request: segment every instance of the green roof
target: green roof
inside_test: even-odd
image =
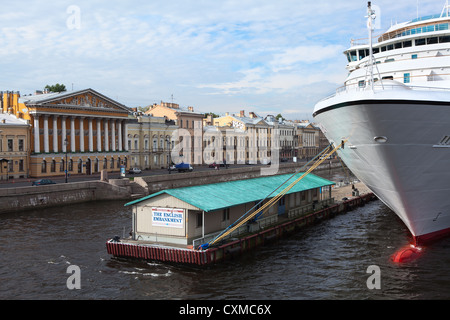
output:
[[[158,196],[162,194],[167,194],[192,205],[206,212],[218,210],[246,203],[259,201],[267,197],[276,189],[278,189],[268,198],[274,197],[283,190],[304,173],[299,173],[294,176],[291,174],[279,175],[241,180],[194,186],[163,190],[134,201],[124,204],[127,206],[136,204]],[[308,175],[291,188],[287,194],[294,193],[326,186],[334,185],[336,183],[309,173]],[[276,188],[282,185],[279,189]]]

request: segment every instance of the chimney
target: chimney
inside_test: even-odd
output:
[[[245,110],[241,110],[240,113],[240,117],[245,117]]]
[[[256,118],[257,117],[255,113],[254,112],[250,112],[249,114],[250,118]]]

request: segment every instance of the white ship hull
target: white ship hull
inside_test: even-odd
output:
[[[315,118],[319,122],[326,137],[337,145],[343,140],[348,139],[344,147],[337,152],[352,172],[380,199],[400,217],[410,231],[417,245],[442,235],[450,231],[450,140],[448,145],[444,143],[446,135],[450,138],[450,92],[443,90],[415,90],[399,85],[381,89],[378,85],[374,91],[368,89],[350,93],[342,92],[317,104],[314,113]]]

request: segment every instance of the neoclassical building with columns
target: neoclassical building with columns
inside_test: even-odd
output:
[[[3,104],[3,109],[13,113],[19,118],[29,120],[31,125],[30,177],[39,177],[64,175],[66,168],[69,175],[85,174],[89,175],[105,169],[109,172],[119,172],[122,165],[128,168],[129,160],[127,137],[127,129],[128,119],[131,109],[91,89],[82,90],[70,92],[34,94],[20,97],[18,93],[7,105]]]

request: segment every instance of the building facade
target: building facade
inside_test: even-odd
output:
[[[0,180],[7,180],[19,178],[27,178],[29,175],[29,146],[30,128],[29,122],[7,113],[0,113]]]
[[[137,167],[144,170],[151,169],[156,169],[167,168],[171,163],[171,150],[175,143],[174,134],[178,127],[173,120],[169,120],[165,117],[154,117],[147,115],[140,115],[130,119],[128,127],[128,149],[130,153],[130,167]]]
[[[121,166],[128,167],[128,155],[127,131],[129,108],[91,89],[79,90],[81,91],[42,94],[38,92],[34,95],[20,96],[20,93],[2,93],[2,109],[13,114],[18,118],[29,121],[31,125],[30,148],[30,161],[29,176],[34,177],[42,177],[64,175],[66,170],[69,175],[86,174],[92,174],[105,169],[110,172],[119,171]]]
[[[173,146],[175,152],[178,152],[179,157],[173,157],[173,161],[176,163],[181,161],[195,165],[199,165],[203,164],[202,154],[203,126],[203,113],[195,112],[193,107],[188,107],[187,110],[181,109],[178,104],[172,103],[161,102],[161,104],[154,104],[144,113],[156,117],[165,117],[169,120],[174,120],[178,128],[177,132],[178,136],[174,140],[175,144]]]

